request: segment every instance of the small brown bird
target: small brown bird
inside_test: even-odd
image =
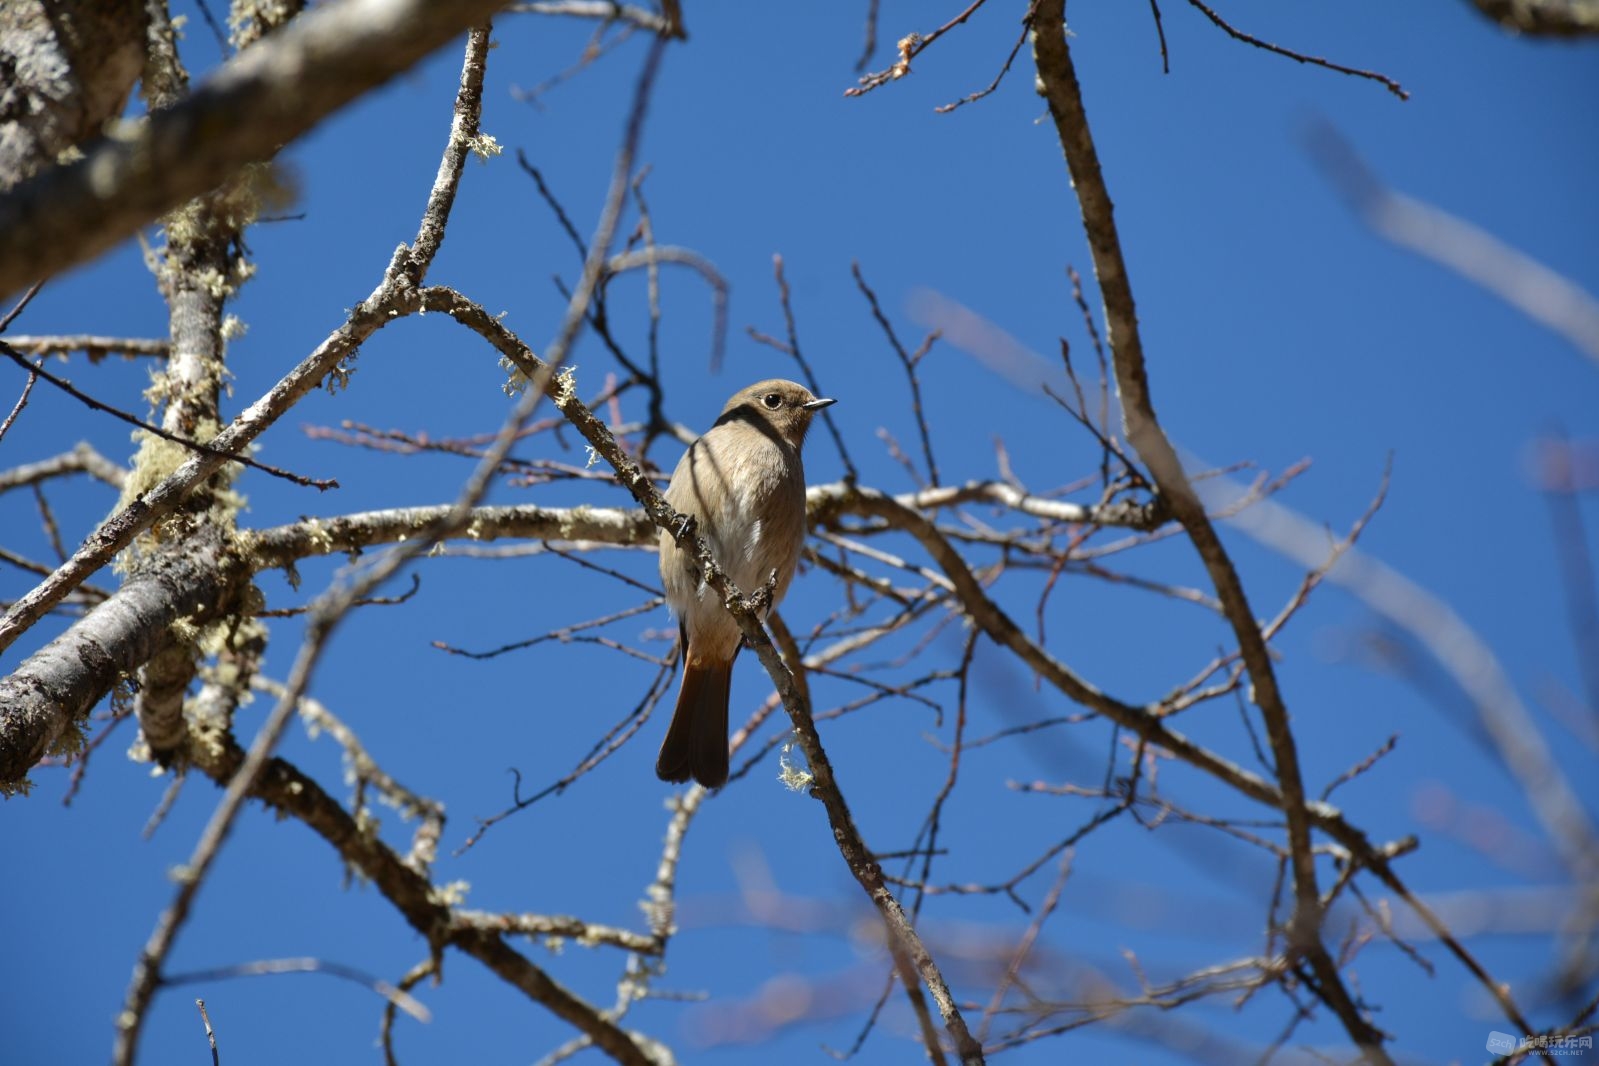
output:
[[[732,396],[714,425],[691,446],[675,469],[665,498],[678,512],[693,516],[717,563],[747,597],[765,585],[776,571],[776,584],[769,606],[776,607],[794,575],[806,533],[805,481],[800,452],[814,413],[836,401],[818,398],[797,382],[775,379],[755,383]],[[660,536],[660,572],[668,603],[679,620],[684,672],[678,702],[657,760],[656,773],[664,781],[685,782],[691,778],[708,788],[721,787],[729,777],[728,708],[732,664],[741,646],[742,632],[715,592],[705,585],[668,533]]]

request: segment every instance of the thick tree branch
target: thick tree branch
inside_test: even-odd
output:
[[[481,63],[468,56],[445,154],[420,222],[415,247],[398,246],[378,286],[320,346],[208,443],[209,451],[191,456],[182,466],[100,525],[66,563],[40,585],[15,602],[0,622],[0,651],[146,529],[171,512],[226,461],[228,455],[239,452],[329,375],[342,379],[341,364],[354,356],[363,341],[399,316],[419,309],[414,287],[426,274],[455,195],[447,183],[459,180],[463,156],[458,143],[477,133],[476,110],[481,104]],[[471,121],[461,121],[462,108],[472,108]]]
[[[402,72],[502,5],[500,0],[461,0],[449,4],[420,0],[336,0],[308,12],[230,60],[181,103],[148,119],[129,138],[104,140],[87,148],[83,160],[41,172],[0,199],[0,295],[11,292],[37,278],[49,276],[108,249],[163,213],[221,183],[246,163],[268,160],[342,106]]]
[[[475,32],[464,67],[456,114],[436,183],[423,213],[415,249],[399,248],[378,287],[316,351],[211,441],[207,451],[194,454],[174,472],[101,525],[60,569],[12,606],[0,623],[1,650],[135,537],[178,506],[225,463],[228,455],[239,451],[355,351],[364,339],[395,317],[396,296],[424,276],[437,250],[467,150],[467,142],[476,137],[484,56],[488,47],[486,28]],[[98,693],[85,706],[42,700],[41,708],[16,723],[33,725],[4,740],[20,757],[34,752],[28,766],[41,755],[40,736],[49,735],[45,747],[98,698]],[[177,707],[189,675],[181,663],[169,664],[168,711]],[[190,319],[214,320],[215,313],[192,314],[181,299],[174,306],[174,337],[186,331],[178,327]],[[159,751],[170,747],[179,722],[172,712],[163,715]],[[0,767],[0,782],[12,784],[27,770],[9,762]],[[104,676],[112,667],[97,659],[91,673]],[[96,686],[81,682],[68,691],[91,692]],[[97,676],[100,694],[115,677]],[[279,46],[279,35],[256,49]]]
[[[235,569],[219,540],[193,538],[184,550],[125,583],[116,593],[61,635],[0,680],[0,793],[16,788],[35,764],[52,749],[77,746],[62,740],[120,678],[129,676],[152,657],[168,627],[181,619],[211,617],[226,599]]]
[[[584,270],[548,351],[549,363],[541,365],[461,491],[442,524],[362,571],[347,584],[331,587],[312,605],[305,635],[277,705],[270,712],[196,844],[169,906],[164,910],[137,961],[120,1015],[113,1061],[119,1066],[132,1066],[148,1010],[159,985],[164,964],[239,813],[261,775],[328,648],[328,638],[363,597],[466,522],[548,388],[566,396],[571,391],[553,377],[582,326],[617,227],[626,185],[641,135],[643,119],[665,42],[660,38],[645,60],[613,176],[612,184]],[[555,986],[542,972],[494,938],[482,944],[491,968],[565,1018],[580,1008],[591,1016],[594,1011]],[[474,28],[467,42],[467,66],[482,62],[488,48],[488,26]],[[437,245],[419,236],[416,251],[405,256],[416,277],[424,274]],[[424,218],[447,213],[451,197],[438,197],[436,187]],[[648,1061],[635,1046],[624,1056],[622,1044],[632,1044],[624,1035],[613,1051],[629,1062]],[[452,130],[451,147],[462,131],[459,124]],[[463,76],[463,92],[470,74]]]
[[[164,247],[147,255],[168,308],[170,346],[164,366],[153,375],[149,399],[161,409],[161,424],[143,426],[134,474],[144,485],[169,473],[179,460],[162,442],[199,447],[221,427],[220,399],[224,368],[223,307],[249,273],[241,252],[243,229],[252,213],[241,204],[254,205],[248,174],[240,174],[179,207],[163,220]],[[167,632],[155,656],[141,669],[135,709],[142,738],[159,764],[169,765],[187,733],[183,704],[198,670],[200,654],[192,635]],[[190,77],[180,58],[167,0],[147,0],[146,55],[140,88],[152,114],[174,107],[186,96]],[[225,465],[195,492],[187,510],[207,512],[208,521],[224,538],[235,528],[237,511],[224,492],[230,476]],[[161,564],[166,556],[185,553],[186,542],[148,537],[150,552],[132,556],[132,572]]]
[[[347,552],[402,541],[435,526],[448,511],[448,504],[390,509],[324,518],[309,518],[283,526],[241,533],[241,548],[253,568],[263,570],[288,565],[301,558]],[[458,537],[477,542],[509,538],[595,542],[619,545],[654,544],[657,530],[644,510],[582,506],[567,509],[517,505],[476,508]],[[1086,505],[1029,495],[1004,482],[973,481],[891,497],[900,508],[927,513],[972,502],[987,502],[1045,520],[1148,530],[1158,526],[1158,507],[1128,503],[1104,506]],[[844,482],[812,486],[807,491],[808,520],[815,527],[846,515],[886,517],[890,526],[900,527],[897,515],[886,516]]]
[[[1540,36],[1570,37],[1599,35],[1599,0],[1471,0],[1478,11],[1511,32]]]
[[[145,19],[141,0],[11,0],[0,6],[0,69],[5,71],[0,114],[0,191],[12,187],[85,139],[97,135],[104,123],[120,114],[141,71]]]

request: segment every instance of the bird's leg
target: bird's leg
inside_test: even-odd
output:
[[[698,522],[696,515],[679,512],[674,514],[669,523],[668,531],[674,540],[684,549],[680,556],[686,568],[699,584],[702,594],[706,581],[704,565],[698,554],[700,547],[697,542]]]

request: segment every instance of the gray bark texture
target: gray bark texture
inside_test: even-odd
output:
[[[1599,35],[1599,0],[1472,0],[1476,8],[1503,28],[1512,32],[1538,36],[1571,37]]]
[[[0,790],[15,784],[83,718],[120,678],[130,675],[155,654],[170,625],[186,617],[209,616],[220,607],[229,583],[229,567],[219,544],[199,535],[187,543],[185,552],[171,554],[159,565],[129,580],[110,598],[0,680]]]
[[[298,559],[402,542],[447,516],[451,507],[443,505],[356,514],[240,533],[231,549],[224,548],[219,532],[198,533],[183,541],[182,551],[156,553],[105,602],[0,680],[0,794],[21,784],[27,773],[77,726],[119,679],[134,676],[141,666],[158,666],[154,679],[146,670],[144,684],[159,685],[166,669],[192,680],[193,670],[165,659],[168,654],[187,660],[187,653],[168,644],[171,624],[186,619],[199,624],[233,610],[253,571],[291,565]],[[575,540],[640,545],[654,542],[656,530],[642,511],[607,508],[549,509],[527,506],[477,508],[462,535],[475,543],[507,538]],[[181,686],[172,693],[173,709],[158,722],[140,721],[153,752],[171,752],[184,739]]]
[[[53,164],[63,151],[99,134],[105,122],[120,114],[142,69],[145,18],[140,0],[8,0],[0,6],[0,193]]]
[[[244,164],[265,161],[351,100],[402,72],[501,5],[500,0],[336,0],[307,13],[230,60],[183,101],[145,121],[131,137],[103,139],[86,147],[84,159],[41,171],[0,198],[0,297],[106,250],[170,209],[221,184]]]

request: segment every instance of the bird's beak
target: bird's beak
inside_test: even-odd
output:
[[[814,399],[801,405],[803,409],[814,412],[830,406],[836,403],[837,399],[827,398],[821,398],[819,399]]]

